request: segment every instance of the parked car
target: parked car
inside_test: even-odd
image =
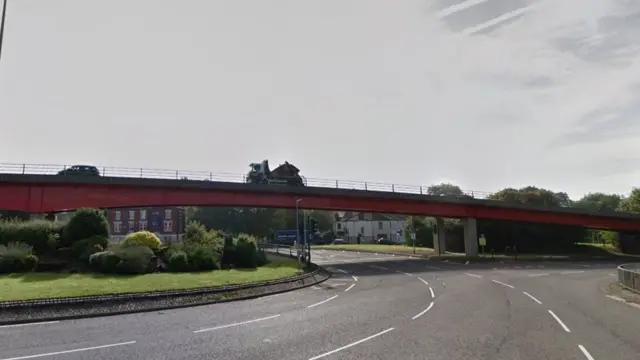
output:
[[[58,175],[75,175],[96,176],[100,176],[100,173],[97,167],[88,165],[74,165],[70,167],[62,170],[58,172]]]

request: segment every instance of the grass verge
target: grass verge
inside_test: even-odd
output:
[[[282,259],[284,260],[274,260],[262,267],[255,269],[218,270],[209,272],[187,273],[160,273],[130,276],[123,275],[89,274],[37,273],[15,274],[0,276],[0,301],[54,298],[139,292],[185,289],[247,283],[272,280],[292,276],[299,274],[296,260]]]

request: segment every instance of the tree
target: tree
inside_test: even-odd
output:
[[[459,186],[449,183],[440,183],[442,184],[433,185],[428,187],[427,192],[428,195],[437,196],[444,196],[459,197],[468,196],[463,192]]]
[[[615,211],[619,208],[623,198],[617,194],[606,194],[599,192],[594,193],[590,193],[584,196],[579,200],[574,203],[575,206],[582,209],[594,211]]]
[[[633,188],[630,195],[620,201],[618,209],[620,211],[631,212],[636,213],[640,213],[640,188]]]
[[[411,216],[405,222],[404,235],[405,241],[407,245],[413,245],[413,241],[411,238],[411,233],[415,232],[416,234],[415,246],[424,247],[433,248],[434,243],[433,230],[433,223],[430,219],[423,217],[415,216]]]

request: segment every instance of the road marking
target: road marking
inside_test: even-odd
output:
[[[403,272],[399,270],[396,270],[397,273],[402,273],[408,276],[412,276],[414,275],[406,272]]]
[[[354,284],[350,285],[347,289],[343,290],[346,292],[348,291],[356,285]]]
[[[464,274],[472,277],[481,278],[482,278],[482,276],[474,274],[466,273]]]
[[[334,299],[338,297],[338,295],[336,295],[329,298],[314,304],[308,306],[307,308],[311,308],[325,303]]]
[[[316,360],[333,354],[354,346],[373,339],[384,334],[394,330],[394,328],[390,328],[383,331],[365,338],[344,346],[328,352],[314,357],[309,359],[310,360]]]
[[[468,265],[469,263],[469,261],[467,261],[466,260],[465,265]]]
[[[430,293],[432,298],[435,298],[435,295],[433,290],[432,287],[429,287]]]
[[[425,284],[425,285],[429,285],[428,282],[423,279],[419,277],[417,278]]]
[[[527,276],[532,277],[547,276],[551,274],[545,273],[538,273],[536,274],[530,274]]]
[[[552,310],[548,310],[548,311],[554,318],[562,327],[566,332],[571,332],[570,330],[562,321]]]
[[[28,359],[65,354],[94,350],[106,348],[119,346],[130,345],[136,343],[136,341],[125,342],[105,345],[91,347],[69,350],[40,354],[25,356],[9,358],[1,359],[2,360],[17,360]]]
[[[588,360],[595,360],[583,345],[578,345],[579,348]]]
[[[590,268],[591,266],[592,265],[580,264],[579,265],[579,266],[587,268]]]
[[[584,273],[584,271],[567,271],[559,273],[562,275],[575,274]]]
[[[438,270],[442,270],[443,269],[438,267],[432,266],[425,266],[425,268]]]
[[[622,298],[615,296],[610,295],[606,295],[606,297],[610,298],[610,299],[618,301],[624,303],[628,305],[636,308],[640,308],[640,304],[629,302],[628,302]]]
[[[342,269],[340,269],[336,268],[335,270],[342,273],[347,274],[348,274],[348,272]]]
[[[425,314],[427,312],[434,306],[434,302],[432,301],[427,308],[418,314],[413,317],[412,316],[412,320],[414,320]]]
[[[219,326],[215,327],[202,329],[194,331],[194,333],[198,333],[216,330],[230,327],[248,324],[256,322],[263,321],[275,318],[281,316],[280,314],[276,314],[278,315],[274,315],[267,317],[241,322],[224,325]]]
[[[607,275],[614,277],[616,276],[616,274],[610,273]]]
[[[50,324],[59,323],[59,321],[48,321],[44,322],[40,322],[26,323],[18,324],[4,325],[0,326],[0,328],[6,328],[19,327],[37,325],[41,325]]]
[[[353,280],[357,282],[358,280],[359,279],[355,276],[352,276],[353,279],[355,279]]]
[[[523,294],[527,296],[539,304],[542,304],[542,302],[537,299],[530,294],[526,292],[523,292]]]
[[[511,285],[495,280],[491,280],[494,282],[501,285],[514,289],[515,287]]]
[[[373,265],[369,265],[369,267],[377,269],[386,270],[388,270],[388,268],[380,266]]]

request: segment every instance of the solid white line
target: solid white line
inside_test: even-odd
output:
[[[633,302],[628,302],[622,298],[615,296],[610,295],[606,295],[607,298],[621,302],[625,304],[636,308],[640,308],[640,304],[632,303]]]
[[[434,306],[434,302],[431,302],[427,308],[418,314],[413,317],[412,316],[412,320],[414,320],[418,318],[427,312]]]
[[[579,348],[588,360],[595,360],[583,345],[578,345]]]
[[[307,308],[311,308],[325,303],[334,299],[338,297],[338,295],[336,295],[334,296],[329,298],[322,301],[308,306]]]
[[[468,0],[448,7],[439,11],[437,14],[438,20],[451,15],[457,12],[462,11],[468,8],[484,3],[489,0]]]
[[[393,330],[394,330],[394,328],[390,328],[381,332],[360,340],[350,344],[344,346],[323,354],[314,357],[309,359],[310,360],[316,360],[330,355],[346,349],[362,343],[384,334]]]
[[[429,288],[430,292],[432,298],[435,298],[435,295],[433,290],[430,286]]]
[[[343,290],[346,292],[348,291],[356,285],[354,284],[350,285],[347,289]]]
[[[575,274],[584,273],[584,271],[567,271],[559,273],[562,275]]]
[[[65,354],[94,350],[106,348],[119,346],[130,345],[136,343],[136,341],[128,341],[130,342],[125,342],[98,346],[69,350],[56,352],[40,354],[26,356],[10,358],[0,359],[3,360],[17,360],[28,359]]]
[[[425,285],[429,285],[428,282],[423,279],[419,277],[417,278],[425,284]]]
[[[0,328],[5,328],[20,327],[36,325],[41,325],[50,324],[59,323],[59,321],[45,321],[47,322],[42,322],[24,323],[20,324],[4,325],[0,326]]]
[[[537,299],[530,294],[526,292],[523,292],[523,294],[527,296],[536,302],[536,303],[541,304],[543,303]]]
[[[388,268],[380,266],[373,265],[369,265],[369,267],[377,269],[386,270],[388,270]]]
[[[539,273],[537,274],[530,274],[527,276],[531,277],[535,277],[544,276],[551,275],[547,273]]]
[[[271,316],[257,319],[241,322],[231,324],[223,325],[211,328],[207,328],[194,331],[194,333],[197,333],[211,331],[230,327],[242,325],[272,319],[280,316],[280,314],[279,314]]]
[[[511,285],[495,280],[491,280],[494,282],[507,287],[514,289],[515,287]]]
[[[412,274],[404,272],[405,275],[410,276],[415,276]]]
[[[553,311],[549,310],[548,311],[554,318],[563,328],[566,332],[571,332],[570,330],[562,321]]]
[[[472,277],[481,278],[482,278],[482,276],[468,273],[466,273],[464,274]]]
[[[352,276],[353,279],[355,279],[353,280],[357,282],[358,280],[359,279],[355,276]]]

